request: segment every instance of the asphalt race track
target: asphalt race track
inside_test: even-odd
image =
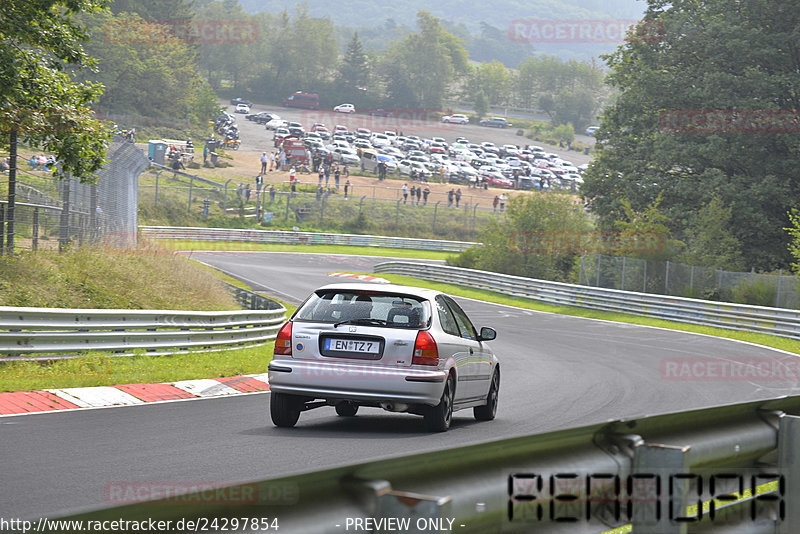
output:
[[[752,345],[698,335],[528,311],[474,301],[458,299],[477,326],[494,326],[499,337],[490,344],[501,359],[502,382],[497,420],[477,424],[469,410],[456,413],[451,431],[441,434],[425,433],[419,417],[364,408],[355,419],[338,418],[331,407],[303,413],[295,429],[275,429],[269,419],[269,393],[224,398],[0,418],[0,456],[4,481],[0,486],[0,517],[49,517],[108,506],[110,486],[129,483],[228,483],[249,481],[346,464],[588,424],[623,417],[632,417],[800,393],[800,383],[784,380],[675,380],[664,376],[664,363],[674,358],[763,358],[787,360],[795,356]],[[280,253],[210,253],[195,253],[191,256],[248,281],[256,289],[270,289],[285,299],[298,303],[319,285],[343,280],[326,276],[333,271],[368,272],[382,258]]]

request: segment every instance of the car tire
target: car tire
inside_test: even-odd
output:
[[[482,406],[477,406],[473,408],[474,418],[479,421],[487,421],[492,420],[495,418],[498,401],[499,389],[499,374],[497,371],[493,374],[487,398],[487,403]]]
[[[358,410],[359,406],[352,402],[342,402],[335,405],[336,412],[339,416],[346,417],[351,417],[355,416]]]
[[[300,414],[300,402],[295,396],[281,393],[272,392],[270,402],[270,413],[273,424],[278,427],[293,427],[298,421]]]
[[[451,375],[446,381],[444,390],[442,396],[438,405],[431,407],[425,412],[424,419],[426,430],[433,432],[443,432],[448,430],[452,420],[454,392],[454,381]]]

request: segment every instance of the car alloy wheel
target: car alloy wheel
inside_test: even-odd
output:
[[[499,374],[495,372],[492,379],[487,397],[487,403],[482,406],[477,406],[473,408],[474,418],[479,421],[487,421],[492,420],[495,418],[498,401],[499,391]]]
[[[300,401],[294,396],[281,393],[272,392],[270,402],[270,411],[273,424],[278,427],[293,427],[299,419],[300,411]]]
[[[439,405],[429,408],[424,417],[426,427],[429,431],[438,432],[443,432],[449,429],[452,419],[454,391],[454,382],[452,376],[447,380]]]

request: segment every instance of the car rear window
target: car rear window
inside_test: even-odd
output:
[[[384,292],[339,289],[315,292],[298,310],[292,320],[299,321],[334,323],[345,321],[355,321],[369,319],[374,319],[386,323],[375,325],[396,328],[424,328],[429,325],[430,312],[427,300],[408,295]]]

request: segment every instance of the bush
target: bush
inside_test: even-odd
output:
[[[763,280],[755,280],[754,282],[744,281],[732,289],[732,301],[737,303],[770,307],[775,305],[777,293],[777,287]]]

